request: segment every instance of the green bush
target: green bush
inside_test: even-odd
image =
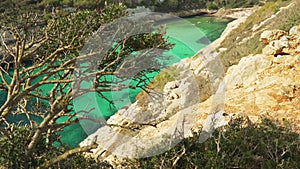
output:
[[[219,8],[215,3],[211,2],[206,5],[208,9],[214,10]]]
[[[258,25],[265,20],[269,18],[274,14],[279,11],[280,7],[286,6],[291,3],[291,0],[286,1],[268,2],[258,10],[246,19],[247,20],[236,29],[231,32],[222,43],[220,47],[228,49],[224,52],[220,53],[219,57],[221,58],[223,65],[227,68],[232,65],[237,64],[241,58],[246,56],[255,54],[260,53],[265,45],[259,41],[260,35],[264,30],[281,29],[279,28],[285,27],[286,30],[300,21],[295,21],[300,15],[298,11],[299,5],[294,5],[290,10],[286,11],[272,19],[267,22],[254,32],[252,30],[253,27]],[[295,1],[294,2],[299,4],[299,2]],[[289,26],[283,26],[287,24]]]
[[[178,145],[166,152],[158,156],[134,160],[128,160],[122,164],[128,168],[142,168],[146,169],[159,168],[184,168],[188,169],[197,168],[209,169],[214,168],[295,168],[299,168],[300,160],[300,144],[299,135],[291,131],[289,126],[282,127],[277,125],[269,119],[263,119],[261,124],[244,126],[248,122],[241,118],[239,118],[232,121],[228,126],[217,129],[209,140],[203,143],[199,143],[197,134],[193,137],[185,139]]]
[[[0,138],[0,168],[35,168],[41,165],[45,162],[55,158],[62,154],[70,149],[70,148],[62,146],[52,146],[58,139],[58,135],[53,135],[48,138],[45,134],[43,139],[39,142],[37,146],[37,151],[33,155],[29,157],[25,155],[25,148],[28,144],[32,135],[36,130],[27,126],[13,126],[5,133],[8,135],[2,135]],[[74,168],[107,168],[111,166],[106,163],[103,163],[94,161],[93,159],[84,157],[82,154],[75,154],[64,160],[54,164],[50,167],[57,168],[67,168],[65,169]]]

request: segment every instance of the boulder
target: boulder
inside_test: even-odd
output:
[[[289,43],[287,39],[285,40],[275,40],[270,42],[263,50],[263,54],[268,55],[275,55],[280,54],[282,53],[284,48],[288,48],[289,47]]]
[[[296,26],[295,26],[290,29],[289,34],[291,36],[300,36],[300,25]]]
[[[269,66],[271,65],[271,60],[272,62],[273,57],[268,57],[264,55],[256,55],[254,56],[250,56],[242,58],[238,64],[238,65],[233,66],[228,69],[225,79],[226,85],[226,89],[233,89],[238,88],[243,86],[244,87],[251,85],[257,78],[257,74],[265,69]]]
[[[265,44],[269,44],[271,41],[280,39],[283,36],[287,34],[285,31],[279,30],[269,30],[265,31],[261,34],[260,38],[260,42],[261,41]]]
[[[264,47],[262,51],[263,54],[268,55],[273,55],[278,54],[281,52],[277,50],[277,49],[270,45],[268,45]]]

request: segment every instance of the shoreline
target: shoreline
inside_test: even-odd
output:
[[[220,12],[218,15],[217,13],[211,16],[212,17],[230,18],[234,20],[230,22],[229,22],[226,27],[225,29],[220,36],[220,37],[207,46],[200,50],[193,56],[182,60],[184,62],[194,60],[201,57],[198,56],[205,53],[212,53],[212,52],[217,50],[221,45],[221,44],[225,39],[225,38],[229,36],[229,34],[241,24],[246,21],[247,18],[252,14],[260,8],[258,7],[251,7],[253,8],[234,9],[230,9],[230,14],[226,13],[228,14],[223,13],[221,16]]]
[[[230,22],[222,34],[217,40],[200,50],[192,57],[183,59],[177,63],[176,63],[171,66],[181,70],[191,72],[190,76],[184,77],[181,82],[171,81],[167,83],[179,85],[174,89],[169,89],[176,93],[178,88],[181,90],[184,85],[189,84],[189,87],[185,87],[185,89],[190,89],[192,82],[189,78],[198,77],[211,76],[211,78],[215,78],[215,87],[217,87],[219,81],[218,76],[212,76],[205,71],[204,72],[200,71],[203,67],[205,65],[215,61],[218,61],[216,55],[216,49],[220,44],[236,27],[247,19],[247,16],[245,16]],[[129,156],[134,158],[136,149],[131,146],[133,141],[137,138],[143,137],[144,140],[152,138],[152,134],[148,135],[144,133],[155,133],[158,129],[153,127],[142,129],[133,137],[129,137],[123,141],[108,141],[109,144],[100,145],[89,154],[87,156],[97,157],[109,162],[111,164],[116,164],[117,162],[112,156],[115,155],[121,157],[125,155],[129,157]],[[188,111],[189,113],[199,107],[200,103],[187,106],[189,103],[185,100],[184,104],[187,104],[182,113],[173,114],[173,107],[177,102],[173,102],[171,98],[172,106],[165,109],[166,111],[163,113],[155,109],[156,113],[161,113],[163,115],[157,119],[164,119],[164,116],[171,115],[168,121],[157,122],[157,126],[162,135],[164,130],[168,132],[168,127],[174,127],[169,125],[169,124],[175,121],[182,117],[181,115]],[[109,118],[108,123],[116,126],[121,125],[130,125],[124,115],[134,114],[133,115],[128,118],[138,121],[140,117],[139,110],[137,103],[140,99],[138,99],[128,107],[120,110]],[[96,138],[104,142],[106,141],[102,133],[107,133],[104,135],[117,136],[121,134],[118,131],[118,127],[112,129],[109,127],[103,127],[91,134],[78,145],[82,147],[89,145]],[[178,95],[178,99],[190,98],[194,94],[189,92],[182,92]],[[206,109],[196,110],[191,117],[184,120],[190,120],[190,124],[194,124],[196,123],[192,120],[196,118],[195,114],[199,114],[202,110],[206,112]],[[183,129],[185,138],[190,136],[190,132],[186,132],[192,127],[186,124]],[[212,107],[212,112],[220,107],[218,103]],[[203,86],[201,90],[203,92],[206,88],[207,84],[203,80]],[[147,146],[147,142],[142,142],[138,145]],[[129,154],[122,154],[123,151],[125,147]],[[210,93],[202,93],[209,98]],[[150,144],[160,144],[154,140]],[[165,105],[166,101],[161,104]],[[251,12],[255,12],[254,8]],[[135,126],[135,123],[130,124]],[[172,92],[168,95],[171,96]],[[104,141],[101,140],[103,137]]]
[[[253,13],[251,12],[259,7],[257,6],[253,6],[255,7],[247,8],[235,8],[229,9],[221,8],[217,10],[201,9],[195,9],[186,11],[170,12],[169,13],[169,14],[178,16],[179,17],[184,18],[188,18],[198,16],[218,17],[224,18],[237,19],[249,15],[249,13]]]
[[[217,10],[200,9],[194,9],[192,10],[187,10],[175,12],[168,12],[169,14],[178,16],[179,17],[184,18],[188,18],[197,16],[212,15],[212,14],[217,12]]]
[[[232,19],[239,19],[239,18],[247,16],[252,13],[252,11],[258,8],[259,8],[259,6],[255,6],[248,8],[233,8],[229,9],[221,8],[216,10],[212,10],[205,8],[198,9],[184,10],[173,12],[155,11],[150,9],[143,6],[139,6],[135,8],[128,8],[127,11],[129,15],[146,12],[146,13],[150,12],[151,13],[155,13],[159,14],[159,13],[163,14],[167,14],[171,16],[174,16],[182,18],[190,18],[198,16],[211,17],[216,17]]]

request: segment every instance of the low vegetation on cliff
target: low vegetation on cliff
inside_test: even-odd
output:
[[[293,128],[287,122],[285,126],[280,126],[271,119],[262,119],[262,123],[258,124],[249,123],[248,119],[242,117],[238,117],[230,121],[229,125],[216,130],[210,139],[203,143],[199,143],[199,135],[195,133],[194,137],[188,138],[184,140],[173,148],[163,154],[152,157],[134,160],[126,160],[121,164],[126,168],[135,169],[140,168],[149,169],[172,168],[183,168],[190,169],[195,168],[208,169],[215,168],[213,169],[222,168],[226,169],[235,168],[299,168],[300,158],[300,141],[298,137],[298,134],[293,132]]]
[[[247,117],[243,117],[233,118],[228,125],[217,129],[209,140],[204,143],[199,143],[197,132],[194,137],[188,138],[168,151],[158,156],[134,160],[127,160],[122,164],[130,168],[239,168],[300,168],[300,151],[299,122],[300,118],[299,105],[299,80],[297,75],[292,74],[299,63],[300,43],[299,39],[300,35],[300,28],[296,26],[300,24],[300,5],[299,1],[273,1],[268,2],[252,15],[226,38],[220,46],[220,56],[225,67],[236,73],[233,73],[234,78],[241,74],[241,78],[247,79],[248,75],[259,76],[253,84],[242,84],[233,86],[233,92],[227,92],[228,96],[228,100],[225,104],[225,111],[230,113],[238,111],[247,116],[251,116],[251,120]],[[251,66],[242,65],[248,60],[254,59],[255,56],[263,56],[257,62],[264,62],[264,58],[271,57],[272,63],[264,68],[266,70],[260,73],[255,72],[251,72]],[[276,89],[285,90],[284,85],[290,85],[294,88],[290,95],[290,99],[285,100],[286,94],[279,94]],[[284,76],[285,75],[286,84],[277,79]],[[276,101],[272,103],[268,103],[273,97]],[[238,65],[235,70],[233,65]],[[271,77],[276,78],[271,82]],[[257,66],[256,64],[251,62],[252,65]],[[279,112],[290,112],[282,114]],[[263,71],[257,68],[258,72]],[[250,85],[248,88],[244,85]],[[290,104],[294,106],[285,106]],[[267,81],[263,81],[264,77]],[[270,83],[269,87],[266,83]],[[248,95],[248,90],[251,91]],[[270,110],[268,106],[272,107]],[[230,100],[236,100],[236,102]]]
[[[249,84],[239,79],[232,82],[232,89],[226,103],[224,116],[231,118],[228,125],[218,128],[206,142],[199,143],[199,132],[194,132],[192,137],[188,137],[171,149],[159,155],[151,157],[138,159],[125,159],[117,165],[126,168],[143,168],[147,169],[158,168],[299,168],[300,160],[299,115],[299,103],[300,89],[298,72],[300,63],[299,35],[292,33],[291,28],[296,25],[300,25],[300,4],[298,0],[267,0],[264,5],[236,29],[223,41],[219,49],[219,55],[225,68],[238,73],[226,72],[234,78],[248,73],[253,67],[256,79]],[[39,124],[32,119],[32,114],[26,110],[27,98],[34,97],[38,93],[32,93],[24,98],[10,101],[10,107],[1,113],[0,124],[0,168],[100,168],[111,168],[115,167],[101,160],[101,155],[112,153],[103,151],[97,158],[90,158],[81,153],[94,149],[97,145],[75,148],[67,147],[59,143],[60,139],[56,132],[61,130],[61,125],[70,125],[62,123],[57,125],[56,121],[60,115],[68,116],[69,110],[67,101],[71,102],[71,98],[62,96],[65,89],[58,84],[53,90],[57,97],[52,98],[41,96],[37,98],[53,101],[46,111],[44,107],[35,110],[40,110],[34,115],[39,115],[44,112],[43,117],[50,115],[51,120]],[[20,3],[16,2],[2,1],[0,18],[6,24],[14,20],[15,15],[19,15],[18,11],[5,9],[10,5],[13,10],[23,5],[23,10],[28,10],[32,4],[39,4],[34,8],[41,12],[40,8],[47,7],[54,15],[45,15],[43,19],[52,19],[61,16],[68,18],[64,11],[51,11],[55,7],[62,5],[85,8],[97,2],[104,6],[105,1],[47,0],[27,0]],[[234,0],[183,1],[177,0],[166,0],[164,1],[140,1],[143,5],[155,6],[157,10],[170,11],[192,9],[197,4],[201,7],[212,9],[239,7],[246,7],[261,4],[261,1],[253,0],[238,1]],[[13,77],[18,77],[12,83],[3,76],[7,72],[1,67],[1,78],[7,83],[8,87],[1,84],[0,89],[11,91],[12,98],[23,91],[22,84],[15,86],[20,80],[28,80],[15,73]],[[178,74],[171,71],[161,73],[155,78],[150,87],[157,87],[161,92],[168,82],[177,78]],[[28,125],[11,124],[4,114],[15,113],[15,109],[24,111],[29,121]],[[56,42],[57,47],[67,39],[59,37],[70,34],[59,34],[62,30],[71,33],[80,33],[80,31],[68,31],[71,23],[67,23],[61,30],[57,27],[59,38],[46,45],[46,49]],[[261,39],[263,31],[277,29],[276,39]],[[229,117],[229,113],[239,112],[244,110],[249,116]],[[63,69],[55,64],[50,64],[47,75],[51,76],[52,69]],[[173,100],[180,99],[182,92],[169,99]],[[123,9],[117,9],[116,15],[124,15]],[[146,93],[137,96],[137,100],[143,100]],[[176,83],[169,91],[179,90]],[[148,102],[142,102],[140,106],[148,108]],[[18,35],[20,40],[24,34],[23,28]],[[127,1],[128,5],[135,6],[134,1]],[[18,54],[22,55],[22,52],[15,51],[8,54]],[[158,124],[146,126],[152,128],[158,128]],[[199,105],[198,109],[205,107],[205,103]],[[246,63],[241,62],[242,58],[250,61]],[[258,67],[251,60],[259,61]],[[4,14],[14,12],[8,18]],[[24,39],[15,45],[21,45],[26,39]],[[74,119],[70,114],[69,119],[72,123]],[[29,152],[30,142],[34,143]],[[23,86],[31,86],[30,81]],[[109,10],[105,16],[111,16]],[[76,41],[76,45],[80,45],[81,41]],[[29,74],[33,71],[25,68]],[[194,99],[185,98],[187,102]],[[87,26],[83,24],[78,29]],[[24,66],[19,61],[18,66]],[[56,75],[62,79],[62,74]],[[269,91],[275,86],[276,90]],[[120,125],[123,132],[125,127]],[[279,77],[285,77],[279,81]],[[101,22],[106,23],[109,19]],[[177,109],[172,110],[175,114]],[[140,129],[134,127],[135,131]],[[241,81],[245,83],[235,83]],[[281,87],[281,83],[286,85]]]
[[[226,49],[226,51],[221,52],[219,56],[222,60],[224,66],[227,67],[237,64],[241,58],[247,56],[251,54],[256,54],[261,52],[264,46],[259,40],[261,34],[264,30],[275,29],[282,29],[288,31],[292,27],[300,24],[300,15],[298,11],[300,10],[300,2],[296,0],[287,0],[285,1],[272,1],[268,2],[264,5],[257,11],[253,14],[247,18],[246,22],[240,25],[237,29],[233,30],[229,36],[222,42],[221,47]],[[294,3],[287,8],[283,8],[292,3]]]
[[[98,31],[100,27],[127,15],[124,5],[107,5],[101,11],[93,10],[81,10],[70,12],[58,12],[36,11],[23,8],[15,13],[10,13],[9,15],[1,14],[0,41],[0,138],[0,168],[30,168],[56,166],[55,168],[86,168],[84,164],[93,165],[79,155],[79,161],[62,164],[64,160],[72,156],[76,159],[78,153],[90,150],[91,146],[84,148],[66,148],[61,139],[62,134],[58,135],[66,128],[83,120],[92,120],[85,115],[91,112],[94,108],[87,110],[77,110],[74,105],[74,100],[82,95],[93,92],[100,97],[109,101],[114,98],[106,98],[103,93],[109,91],[118,91],[133,88],[143,89],[146,85],[145,74],[159,71],[160,65],[157,60],[150,58],[162,56],[160,52],[153,52],[151,48],[168,49],[173,45],[166,42],[162,33],[154,32],[156,29],[137,20],[131,20],[121,21],[116,24],[116,29],[113,29],[114,25],[110,25],[109,30]],[[141,70],[141,68],[127,63],[132,63],[135,58],[139,57],[137,64],[156,65],[149,68],[143,69],[132,78],[125,75],[119,68],[126,68],[136,73],[135,69]],[[128,32],[124,28],[120,30],[118,26],[138,31],[146,27],[148,32],[144,33],[125,36]],[[82,89],[81,85],[83,81],[87,81],[88,76],[94,77],[93,86]],[[136,84],[123,84],[128,78],[136,80]],[[124,35],[123,39],[112,35],[118,33]],[[107,80],[107,76],[119,77],[114,80]],[[80,68],[80,61],[85,62],[84,68]],[[98,37],[95,44],[92,37]],[[106,53],[101,53],[106,46]],[[91,46],[98,51],[90,50]],[[15,5],[9,10],[14,11]],[[97,33],[102,33],[100,39]],[[104,31],[108,37],[103,36]],[[89,70],[94,70],[91,74]],[[108,38],[110,40],[102,40]]]

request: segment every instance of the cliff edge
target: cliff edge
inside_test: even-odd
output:
[[[300,134],[300,26],[294,26],[288,31],[276,29],[265,30],[260,33],[260,42],[264,46],[262,52],[242,57],[237,64],[225,68],[223,62],[219,57],[220,45],[233,29],[245,22],[248,15],[235,21],[235,25],[229,25],[230,30],[226,31],[220,39],[199,52],[192,58],[185,59],[168,69],[164,70],[164,74],[171,75],[171,80],[164,83],[160,91],[146,94],[139,95],[136,102],[120,110],[107,121],[107,125],[101,128],[82,142],[79,146],[85,146],[96,142],[99,146],[88,154],[95,158],[105,160],[116,166],[118,160],[114,156],[122,158],[139,158],[151,156],[162,153],[174,146],[184,138],[193,136],[193,132],[200,133],[200,142],[208,139],[215,128],[226,125],[231,119],[242,116],[247,118],[252,123],[260,123],[261,117],[268,117],[280,124],[288,121],[296,132]]]

